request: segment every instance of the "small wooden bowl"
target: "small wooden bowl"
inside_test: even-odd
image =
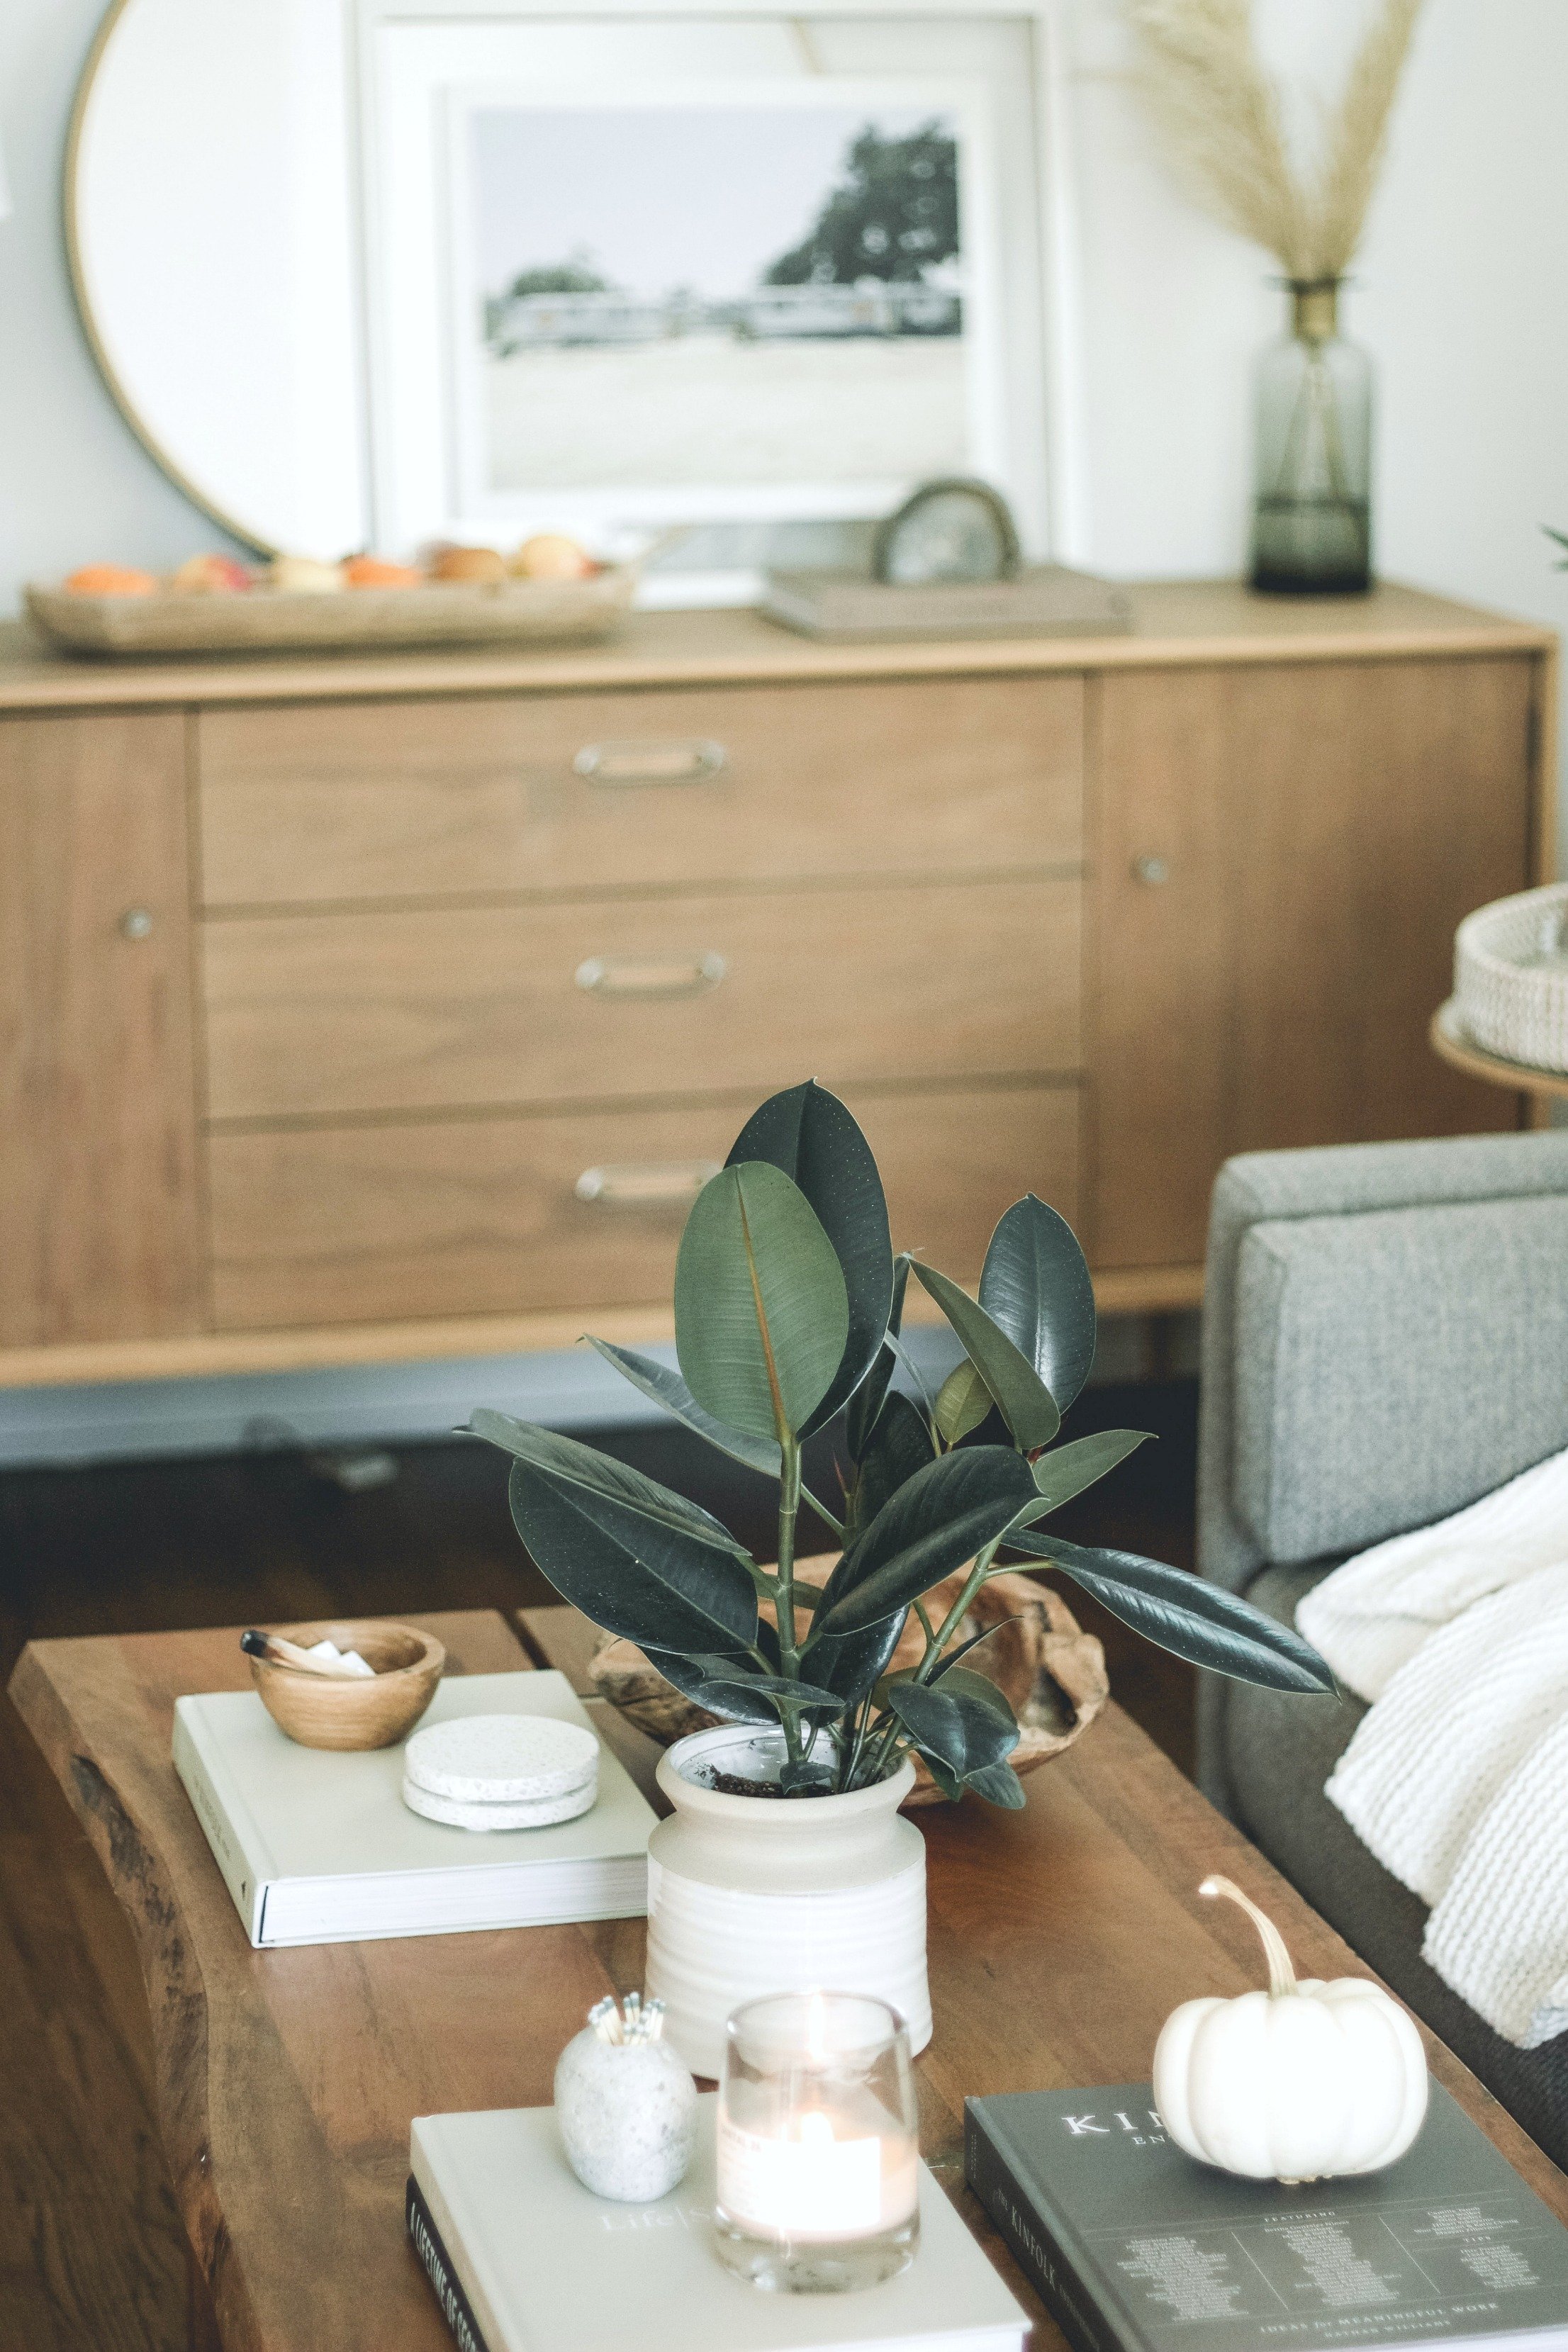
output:
[[[444,1645],[431,1634],[392,1621],[367,1620],[312,1623],[277,1630],[304,1648],[329,1638],[342,1651],[356,1650],[375,1671],[374,1677],[326,1677],[253,1656],[249,1661],[254,1684],[268,1712],[283,1732],[297,1743],[317,1749],[367,1750],[394,1745],[411,1730],[428,1707],[445,1668]]]

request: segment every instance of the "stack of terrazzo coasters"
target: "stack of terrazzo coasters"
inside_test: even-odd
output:
[[[598,1795],[599,1743],[593,1733],[581,1726],[543,1716],[506,1714],[452,1718],[415,1732],[405,1749],[404,1802],[416,1813],[441,1823],[470,1831],[508,1831],[565,1822],[591,1810]]]

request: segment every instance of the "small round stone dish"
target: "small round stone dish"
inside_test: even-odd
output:
[[[303,1649],[330,1639],[341,1652],[356,1651],[374,1673],[369,1676],[328,1676],[252,1655],[249,1662],[255,1686],[279,1729],[297,1743],[317,1749],[368,1750],[395,1745],[413,1728],[430,1705],[445,1667],[445,1647],[433,1636],[412,1626],[384,1619],[312,1623],[287,1629],[288,1638]]]

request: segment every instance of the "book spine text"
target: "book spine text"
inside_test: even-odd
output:
[[[1054,2233],[1048,2230],[1033,2201],[1026,2198],[1009,2166],[972,2110],[965,2114],[965,2179],[1077,2352],[1135,2352],[1135,2347],[1124,2346],[1097,2312],[1076,2268],[1068,2261]]]
[[[415,2179],[410,2176],[406,2185],[405,2216],[411,2242],[428,2276],[445,2318],[460,2352],[489,2352],[467,2298],[455,2275],[447,2251]]]

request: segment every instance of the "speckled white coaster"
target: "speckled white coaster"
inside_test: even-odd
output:
[[[453,1718],[415,1732],[404,1752],[406,1782],[437,1797],[468,1804],[533,1803],[593,1790],[597,1779],[599,1747],[595,1735],[580,1726],[544,1716],[501,1714]]]
[[[548,1798],[510,1802],[469,1802],[437,1795],[405,1780],[402,1790],[403,1801],[410,1810],[433,1821],[467,1831],[480,1832],[541,1827],[571,1820],[591,1810],[597,1800],[597,1776],[574,1790]]]

